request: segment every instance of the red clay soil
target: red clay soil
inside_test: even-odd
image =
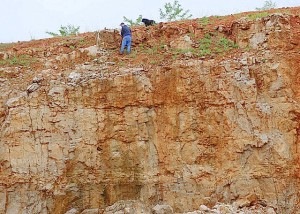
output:
[[[0,60],[0,67],[14,67],[18,66],[21,70],[29,69],[37,70],[44,69],[44,62],[38,59],[54,59],[59,55],[83,48],[89,47],[96,44],[96,32],[87,32],[76,36],[60,37],[28,41],[0,45],[0,51],[10,53],[10,56],[17,57],[25,55],[33,59],[29,66],[17,65],[4,60]],[[189,20],[164,23],[160,23],[156,26],[152,26],[147,29],[143,26],[132,27],[133,35],[141,31],[154,30],[158,28],[162,25],[181,29],[183,28],[188,29],[189,26],[197,26],[199,30],[194,35],[194,40],[201,39],[206,34],[216,32],[217,26],[222,26],[226,33],[226,29],[230,29],[233,23],[241,17],[247,17],[248,15],[260,13],[286,13],[294,16],[291,24],[294,35],[296,35],[293,41],[297,42],[300,41],[300,29],[299,18],[294,18],[300,14],[300,7],[295,7],[289,8],[274,9],[266,11],[257,11],[234,14],[226,16],[214,16]],[[130,62],[131,65],[139,65],[142,63],[148,63],[151,67],[152,62],[158,65],[162,63],[166,63],[172,61],[172,55],[166,49],[158,49],[156,54],[151,54],[141,51],[141,47],[142,41],[134,42],[132,54],[126,57],[118,55],[119,43],[110,51],[110,60],[116,62],[116,66],[121,61]],[[74,68],[75,64],[80,64],[93,59],[94,58],[84,55],[70,62],[63,63],[58,66],[58,70],[70,68]],[[155,37],[143,45],[152,49],[151,44],[156,44],[162,39]],[[168,38],[167,33],[163,41],[169,45],[173,38]],[[243,50],[237,49],[229,53],[234,55],[236,52],[240,52]],[[235,35],[226,35],[230,39],[234,39]],[[51,52],[51,56],[47,56],[47,52]],[[204,24],[203,20],[208,18]],[[183,57],[182,55],[178,55],[178,57]],[[219,56],[211,56],[215,58]]]

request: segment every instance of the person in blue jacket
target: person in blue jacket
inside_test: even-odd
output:
[[[122,53],[123,55],[125,46],[127,46],[127,53],[129,54],[131,50],[131,40],[132,42],[131,35],[131,30],[128,26],[123,23],[122,23],[119,25],[123,28],[121,30],[122,42],[120,52],[121,55]]]

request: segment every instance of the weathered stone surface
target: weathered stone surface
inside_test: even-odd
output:
[[[95,208],[97,209],[87,209],[80,213],[83,214],[99,214],[99,209]]]
[[[232,26],[232,34],[241,47],[251,45],[253,51],[237,54],[232,58],[202,59],[198,58],[178,59],[151,66],[141,63],[132,65],[135,59],[128,57],[120,61],[107,57],[95,62],[89,61],[64,70],[52,70],[20,72],[17,68],[4,68],[0,70],[5,81],[0,88],[0,183],[0,213],[65,213],[74,209],[79,213],[104,211],[108,213],[152,213],[148,208],[162,203],[169,204],[176,213],[192,212],[197,213],[204,212],[203,208],[197,210],[202,203],[213,213],[248,213],[257,209],[267,213],[297,213],[300,207],[299,196],[299,158],[300,96],[299,45],[289,46],[292,38],[298,38],[292,31],[290,16],[273,15],[259,20],[238,22]],[[151,39],[151,35],[162,34],[169,38],[186,35],[189,29],[163,24],[145,35],[141,33],[139,38]],[[104,38],[110,39],[103,47],[112,45],[116,38],[109,37],[116,32],[106,33]],[[40,75],[44,81],[32,83],[33,77]],[[259,207],[260,202],[264,200],[269,207]]]
[[[78,212],[78,210],[74,208],[71,209],[64,214],[77,214]]]
[[[170,43],[170,47],[178,49],[184,49],[182,50],[190,49],[192,47],[193,41],[192,42],[191,38],[187,35],[180,37],[174,40]]]
[[[173,212],[173,208],[169,205],[157,205],[152,208],[152,213],[155,214],[172,214]]]
[[[82,52],[87,52],[88,55],[95,56],[99,55],[101,52],[99,51],[97,46],[95,45],[87,48],[81,49],[79,50]]]
[[[30,85],[27,87],[27,93],[31,93],[35,91],[39,88],[40,88],[40,85],[38,83],[34,83]]]
[[[257,204],[256,205],[242,208],[238,208],[234,205],[217,203],[212,209],[205,207],[207,208],[203,209],[200,208],[204,206],[202,205],[201,205],[199,210],[183,213],[186,214],[252,214],[256,213],[263,214],[269,214],[276,213],[274,209],[274,208]]]
[[[284,44],[284,42],[279,42],[280,38],[285,41],[289,40],[287,32],[291,29],[290,22],[291,17],[287,15],[279,14],[273,14],[263,18],[258,19],[255,21],[250,21],[245,18],[242,18],[235,22],[233,26],[233,32],[238,35],[237,38],[237,42],[240,47],[250,47],[256,49],[271,48],[269,47],[284,48],[289,44]]]
[[[32,82],[35,83],[39,83],[44,79],[41,77],[37,76],[33,78]]]
[[[130,200],[126,201],[119,201],[114,204],[113,205],[106,208],[104,212],[104,214],[151,214],[151,210],[143,203],[139,201],[135,200]]]

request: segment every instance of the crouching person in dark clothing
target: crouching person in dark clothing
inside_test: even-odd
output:
[[[122,27],[121,31],[122,41],[120,52],[121,55],[122,53],[123,55],[125,46],[127,46],[127,53],[129,54],[131,50],[131,40],[132,42],[131,35],[131,30],[128,26],[123,23],[122,22],[120,26]]]

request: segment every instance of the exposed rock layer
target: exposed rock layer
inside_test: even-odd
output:
[[[234,58],[212,59],[187,58],[174,60],[170,65],[153,66],[147,70],[145,66],[120,68],[112,71],[108,68],[112,63],[106,53],[99,53],[107,57],[101,62],[79,65],[76,69],[58,72],[50,69],[38,73],[20,74],[17,68],[2,68],[5,80],[1,82],[1,100],[3,104],[0,108],[1,136],[0,145],[0,213],[64,213],[72,209],[81,210],[104,208],[120,200],[138,199],[149,205],[164,202],[172,206],[175,212],[184,212],[198,209],[200,203],[211,207],[218,202],[231,203],[244,200],[250,203],[264,201],[276,208],[279,213],[296,213],[299,208],[299,157],[300,97],[299,82],[300,78],[299,55],[299,35],[295,31],[299,25],[299,17],[276,14],[254,21],[242,19],[235,22],[226,33],[231,35],[242,48],[250,47],[250,51],[237,54]],[[157,26],[156,30],[175,37],[179,29]],[[108,46],[116,40],[115,32],[105,33],[108,40],[102,40],[99,44]],[[137,35],[137,41],[147,40],[147,31]],[[37,76],[30,82],[22,81],[25,75]],[[178,41],[178,47],[182,47],[184,39]],[[189,33],[183,29],[182,35]]]

